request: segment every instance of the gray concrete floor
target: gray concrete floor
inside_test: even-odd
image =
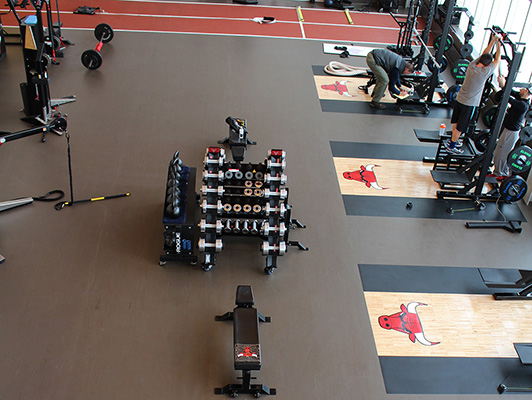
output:
[[[78,102],[60,107],[68,115],[75,199],[129,192],[132,197],[73,206],[58,212],[50,204],[36,203],[0,214],[0,251],[7,259],[0,267],[0,399],[214,399],[213,389],[235,380],[231,357],[232,329],[229,323],[214,322],[214,316],[232,309],[237,284],[252,284],[258,309],[273,321],[261,327],[263,366],[257,381],[278,389],[277,400],[358,399],[428,399],[442,396],[387,396],[366,311],[357,263],[467,267],[530,268],[532,230],[526,223],[520,236],[501,230],[466,230],[463,221],[362,217],[346,217],[329,146],[330,140],[418,145],[411,128],[435,129],[441,122],[430,118],[321,113],[310,66],[327,64],[332,56],[323,54],[321,42],[234,37],[116,32],[113,42],[103,47],[104,65],[97,71],[87,71],[78,60],[83,50],[95,47],[91,32],[66,30],[63,34],[77,44],[68,48],[61,64],[50,69],[52,97],[75,94]],[[184,164],[201,169],[205,148],[227,135],[226,116],[247,118],[251,138],[259,144],[248,149],[248,161],[262,161],[270,148],[282,147],[287,153],[287,176],[295,216],[308,226],[291,234],[310,248],[309,253],[291,249],[272,276],[263,275],[264,260],[256,242],[230,241],[209,274],[189,265],[158,266],[163,243],[162,217],[167,165],[175,150],[180,150]],[[39,195],[56,188],[68,191],[66,138],[50,134],[45,144],[36,135],[0,147],[0,200]],[[28,128],[20,119],[22,104],[18,84],[25,79],[19,47],[9,46],[7,58],[0,62],[0,130],[13,131]],[[449,399],[477,399],[481,396],[444,396]],[[349,62],[363,66],[364,59],[350,58]],[[530,207],[521,206],[530,220]]]

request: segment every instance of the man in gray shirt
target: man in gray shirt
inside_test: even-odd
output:
[[[453,125],[452,136],[450,140],[443,143],[450,154],[462,154],[461,143],[459,139],[462,133],[466,132],[476,108],[479,106],[486,81],[493,73],[500,63],[501,57],[501,44],[499,36],[492,34],[490,42],[480,57],[469,64],[464,81],[457,95],[452,114],[451,121]],[[491,53],[495,43],[497,47],[495,58]]]
[[[366,61],[368,66],[373,73],[376,79],[376,84],[372,94],[371,106],[378,109],[383,109],[386,107],[380,102],[385,93],[387,85],[391,94],[406,96],[408,94],[407,89],[402,87],[400,81],[401,74],[411,74],[414,70],[412,63],[407,62],[399,55],[387,49],[374,49],[367,54]]]

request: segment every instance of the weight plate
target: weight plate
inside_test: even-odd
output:
[[[490,132],[488,131],[481,131],[473,137],[473,142],[478,152],[484,153],[487,149],[488,143],[490,136]]]
[[[525,143],[532,141],[532,127],[530,126],[526,126],[522,128],[519,134],[519,137],[522,142]]]
[[[460,84],[456,84],[454,85],[453,85],[447,90],[446,95],[447,102],[450,104],[452,104],[455,102],[456,98],[457,95],[461,87],[461,85]]]
[[[507,159],[509,168],[513,171],[517,173],[524,172],[530,169],[532,162],[532,149],[527,146],[520,146],[515,149],[509,154]]]
[[[456,79],[458,81],[463,81],[465,78],[468,66],[469,66],[469,61],[464,59],[460,59],[454,63],[452,67],[451,72],[452,77]]]
[[[471,55],[473,51],[473,46],[469,43],[465,43],[460,49],[460,53],[461,57],[465,59]]]
[[[493,105],[486,108],[483,113],[482,118],[483,123],[488,127],[491,128],[495,120],[496,115],[498,110],[498,106],[494,105]]]
[[[46,53],[43,53],[41,60],[41,64],[43,69],[46,70],[51,64],[52,66],[52,59],[50,55]]]
[[[447,69],[448,65],[448,61],[446,57],[444,56],[443,56],[440,66],[439,72],[442,73]],[[432,59],[433,58],[430,58],[427,64],[427,66],[430,72],[433,72],[434,70],[434,63]]]
[[[526,113],[525,118],[527,123],[532,123],[532,110],[530,110]]]
[[[81,60],[83,65],[87,68],[91,70],[93,70],[98,69],[101,65],[103,60],[101,55],[98,51],[91,49],[89,49],[82,53]]]
[[[514,202],[519,200],[523,198],[527,191],[527,185],[523,178],[519,176],[515,175],[507,178],[503,180],[500,186],[499,190],[500,196],[503,201],[510,202]]]
[[[494,102],[499,105],[502,99],[503,93],[504,91],[502,90],[500,90],[496,92],[494,96]]]
[[[94,31],[94,34],[97,40],[106,43],[110,42],[113,38],[114,34],[113,30],[111,26],[105,23],[100,23],[102,24],[97,25]]]
[[[469,42],[474,36],[474,32],[470,29],[468,29],[464,34],[464,38],[465,42]]]
[[[65,131],[67,127],[67,122],[65,118],[64,117],[60,117],[51,123],[51,128],[55,130],[61,131]]]
[[[444,48],[444,51],[447,51],[453,46],[454,42],[453,37],[450,35],[448,35],[447,38]],[[433,41],[433,46],[437,51],[439,48],[439,46],[441,42],[442,37],[441,33],[440,35],[436,36]]]

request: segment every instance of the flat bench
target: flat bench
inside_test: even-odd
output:
[[[251,370],[261,370],[261,353],[259,327],[259,322],[271,322],[271,318],[263,316],[257,309],[253,307],[254,303],[253,292],[251,286],[245,286],[241,285],[237,287],[235,303],[237,307],[233,311],[215,317],[215,321],[233,321],[234,361],[234,369],[242,371],[242,384],[229,384],[223,387],[215,389],[215,394],[227,394],[233,397],[237,397],[240,393],[251,394],[259,398],[262,394],[271,395],[276,395],[276,389],[268,387],[262,384],[257,384],[251,385],[251,379],[256,379],[251,376]]]

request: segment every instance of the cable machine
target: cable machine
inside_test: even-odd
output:
[[[51,99],[49,85],[48,68],[53,61],[46,51],[50,44],[48,37],[53,37],[53,24],[48,27],[48,36],[44,33],[42,10],[46,5],[48,23],[51,24],[51,16],[49,3],[38,0],[30,0],[37,13],[20,18],[15,9],[16,4],[11,0],[7,1],[19,23],[21,35],[26,81],[20,84],[22,98],[24,106],[23,110],[26,116],[23,120],[34,125],[45,125],[58,116],[55,110],[57,106],[75,101],[75,96],[71,96],[61,99]]]

